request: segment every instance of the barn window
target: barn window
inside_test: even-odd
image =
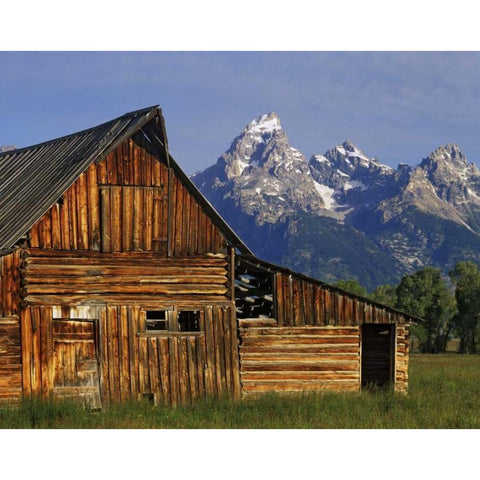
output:
[[[179,311],[174,308],[167,310],[145,310],[145,331],[154,333],[179,332],[200,332],[200,318],[201,314],[200,310],[181,310]]]
[[[184,332],[188,332],[199,331],[200,311],[179,311],[177,313],[178,331]]]
[[[146,331],[165,331],[169,330],[169,322],[168,318],[167,311],[163,310],[155,310],[153,311],[146,311],[146,319],[145,317],[146,325]]]

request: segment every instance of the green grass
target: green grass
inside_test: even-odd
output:
[[[447,355],[412,355],[410,369],[410,392],[405,396],[382,390],[343,394],[327,393],[283,396],[271,395],[240,401],[225,399],[200,401],[188,406],[173,408],[164,406],[154,407],[149,402],[134,402],[111,406],[102,413],[89,413],[73,401],[44,402],[32,399],[23,401],[18,407],[4,406],[0,407],[0,428],[192,428],[416,428],[480,428],[480,356]]]

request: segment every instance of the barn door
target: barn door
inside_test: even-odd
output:
[[[395,325],[391,324],[382,325],[378,324],[364,324],[362,327],[362,352],[361,375],[362,387],[370,385],[383,386],[387,385],[394,381]]]
[[[54,396],[63,398],[68,397],[83,398],[88,408],[97,409],[101,407],[98,349],[98,320],[94,319],[68,318],[53,318],[53,392]]]

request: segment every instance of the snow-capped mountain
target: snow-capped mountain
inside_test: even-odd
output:
[[[290,146],[286,135],[282,128],[277,114],[271,113],[257,118],[247,125],[240,135],[234,139],[230,147],[218,160],[216,164],[199,173],[193,175],[192,179],[215,205],[224,201],[231,201],[248,215],[255,216],[257,225],[284,221],[285,217],[296,212],[315,212],[326,207],[325,203],[318,194],[315,183],[310,174],[310,170],[305,156],[298,150]]]
[[[458,146],[450,144],[438,148],[413,168],[403,163],[394,169],[364,154],[350,139],[322,154],[314,153],[308,162],[304,154],[290,145],[277,114],[270,113],[258,117],[248,124],[214,165],[192,176],[195,183],[257,255],[267,260],[279,262],[328,281],[349,277],[355,277],[370,288],[380,283],[397,281],[401,275],[426,265],[436,265],[448,270],[457,261],[465,259],[480,261],[480,172],[474,164],[468,163]]]

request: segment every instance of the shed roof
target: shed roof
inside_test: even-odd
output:
[[[236,258],[239,262],[243,262],[248,265],[272,273],[281,273],[292,276],[298,279],[311,283],[319,285],[323,288],[343,295],[371,305],[385,309],[387,311],[403,316],[411,322],[423,322],[421,318],[384,304],[379,303],[369,298],[358,295],[322,281],[291,270],[285,267],[280,266],[273,263],[262,260],[250,254],[244,254]]]
[[[162,114],[157,105],[128,113],[100,125],[65,136],[29,147],[13,150],[0,154],[0,255],[7,253],[63,194],[89,166],[92,162],[100,160],[125,140],[134,134],[156,117],[160,120],[160,128],[154,138],[167,152],[167,142]],[[166,153],[170,165],[182,178],[191,192],[200,202],[228,240],[243,253],[252,253],[247,247],[191,182],[170,155]]]

